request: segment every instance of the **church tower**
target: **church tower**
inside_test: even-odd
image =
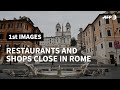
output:
[[[71,27],[70,23],[66,23],[65,28],[65,32],[64,29],[64,25],[62,24],[61,26],[58,22],[56,26],[56,30],[55,43],[55,47],[70,47],[71,43]]]
[[[66,25],[66,32],[71,32],[71,26],[69,22],[67,22]]]
[[[71,36],[71,26],[69,22],[67,22],[66,25],[66,30],[65,35],[67,36]]]
[[[65,33],[66,37],[66,41],[68,42],[65,42],[69,45],[67,46],[70,46],[71,38],[71,26],[69,22],[67,22],[66,25],[66,32]]]
[[[56,36],[60,36],[61,30],[61,25],[58,23],[57,22],[56,29]]]

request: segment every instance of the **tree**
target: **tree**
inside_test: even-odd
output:
[[[74,36],[73,38],[72,36],[71,41],[71,46],[76,46],[77,44],[77,42]]]

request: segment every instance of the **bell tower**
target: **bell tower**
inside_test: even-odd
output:
[[[56,36],[60,36],[59,35],[61,31],[61,25],[58,23],[57,22],[56,29]]]
[[[67,22],[66,27],[66,32],[71,32],[71,26],[69,22]]]

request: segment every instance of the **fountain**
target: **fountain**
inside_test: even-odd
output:
[[[35,68],[33,64],[24,63],[26,64],[23,65],[27,66],[27,67],[30,73],[30,70],[34,76],[37,76],[38,74],[38,69],[36,67]]]
[[[64,68],[63,70],[62,65],[58,65],[58,68],[53,70],[54,69],[50,68],[46,69],[49,71],[44,71],[40,72],[38,71],[39,69],[38,68],[33,65],[35,64],[30,64],[26,62],[24,64],[28,69],[28,70],[23,72],[26,72],[22,75],[24,76],[25,75],[29,76],[32,75],[32,77],[36,76],[34,77],[39,77],[40,75],[45,76],[51,77],[49,76],[56,77],[61,77],[59,78],[64,77],[72,77],[70,78],[80,76],[80,77],[83,76],[88,76],[86,75],[90,76],[103,75],[105,75],[105,70],[103,69],[89,70],[88,71],[88,67],[89,63],[79,64],[81,65],[78,69],[74,68],[72,67],[74,66],[70,66],[73,68],[69,69],[69,70]],[[15,71],[11,70],[10,75],[15,76],[16,72],[15,74]],[[53,55],[52,53],[51,55]]]
[[[43,77],[48,78],[77,78],[89,76],[94,76],[103,75],[107,74],[104,72],[107,72],[105,68],[88,68],[89,63],[81,64],[82,65],[78,68],[64,68],[60,65],[58,65],[58,68],[53,69],[55,70],[50,70],[50,68],[44,70],[44,69],[40,69],[40,71],[39,70],[38,68],[33,65],[35,64],[24,63],[25,67],[26,65],[28,69],[27,70],[25,69],[4,69],[0,72],[5,73],[6,73],[11,76],[16,77],[23,77],[30,78],[31,75],[31,78],[45,78]],[[40,72],[41,70],[43,71],[41,72]]]

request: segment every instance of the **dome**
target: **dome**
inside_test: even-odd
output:
[[[68,22],[67,21],[66,27],[71,27],[70,23]]]
[[[56,27],[60,27],[61,28],[60,24],[58,22],[56,26]]]

